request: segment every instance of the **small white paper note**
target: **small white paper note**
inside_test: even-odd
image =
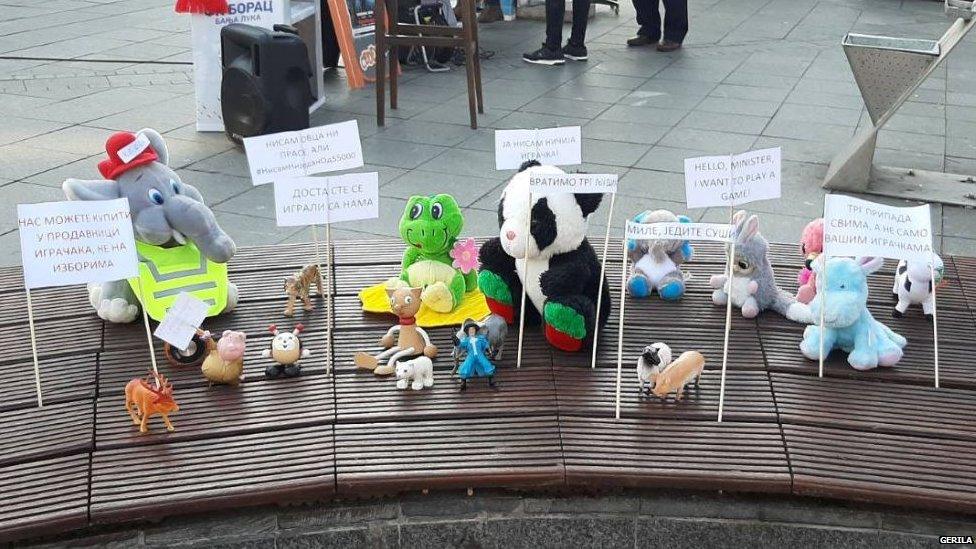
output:
[[[378,218],[378,172],[345,174],[337,176],[291,178],[274,181],[276,219],[278,226],[301,226]]]
[[[302,176],[361,167],[364,163],[357,121],[352,120],[298,131],[286,132],[245,138],[244,143],[253,185],[270,183],[279,178]]]
[[[144,133],[137,133],[134,141],[119,149],[117,153],[120,159],[126,164],[130,162],[150,146],[149,138]]]
[[[177,297],[154,332],[155,336],[181,350],[185,350],[204,319],[209,308],[208,304],[185,292],[181,292]]]
[[[779,198],[781,194],[781,149],[777,147],[749,152],[737,155],[711,156],[684,159],[685,171],[686,200],[688,208],[697,208],[719,206],[737,206],[756,201]]]
[[[734,231],[734,226],[727,224],[665,222],[644,224],[628,220],[625,229],[625,237],[629,240],[678,240],[701,241],[730,242]]]
[[[138,262],[129,207],[127,198],[105,201],[67,201],[17,205],[17,210],[24,278],[26,288],[35,288],[120,280],[138,275]]]
[[[495,153],[497,170],[516,169],[528,160],[537,160],[544,165],[577,165],[582,163],[581,148],[581,130],[579,126],[527,130],[495,130]]]
[[[533,174],[529,179],[529,190],[534,194],[579,193],[616,193],[618,184],[618,174]]]
[[[874,256],[896,259],[918,259],[929,260],[933,251],[930,205],[911,207],[895,207],[837,194],[825,195],[824,220],[824,256],[851,256],[855,257]]]

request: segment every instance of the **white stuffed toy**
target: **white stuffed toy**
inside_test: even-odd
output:
[[[420,390],[427,387],[432,387],[434,384],[433,365],[431,359],[425,356],[420,356],[411,360],[398,362],[396,366],[397,389],[404,390],[409,386],[414,390]]]
[[[934,297],[933,289],[942,281],[945,269],[943,260],[937,255],[932,254],[932,261],[916,260],[911,261],[901,260],[898,264],[894,280],[893,292],[897,297],[898,301],[892,313],[896,317],[902,317],[910,306],[914,304],[921,304],[925,316],[931,321],[934,308]],[[935,280],[931,279],[934,270]]]

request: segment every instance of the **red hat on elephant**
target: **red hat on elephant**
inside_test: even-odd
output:
[[[107,159],[100,162],[97,167],[104,178],[113,180],[126,171],[158,160],[158,156],[150,144],[146,143],[140,151],[138,145],[134,145],[137,139],[136,135],[130,132],[116,132],[106,142],[105,148],[108,155]],[[133,144],[136,150],[129,152],[124,149]],[[129,160],[125,162],[124,157],[130,156]]]

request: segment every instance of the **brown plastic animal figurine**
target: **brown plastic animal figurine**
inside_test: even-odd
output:
[[[299,271],[286,277],[284,283],[284,289],[288,297],[287,303],[283,313],[286,316],[290,317],[294,315],[294,308],[296,299],[300,298],[303,303],[305,311],[313,311],[313,306],[310,300],[310,294],[313,283],[315,284],[319,297],[323,295],[323,284],[318,265],[315,264],[306,265]]]
[[[169,420],[168,415],[179,411],[179,407],[173,398],[173,388],[163,375],[151,371],[146,379],[134,378],[125,386],[125,394],[126,398],[125,407],[133,421],[142,433],[148,432],[147,422],[150,417],[156,414],[160,415],[168,431],[172,432],[176,429]]]
[[[704,367],[705,359],[703,355],[697,351],[685,351],[656,377],[654,387],[652,391],[655,396],[664,399],[672,392],[676,393],[675,400],[681,400],[685,386],[693,381],[696,389],[698,388],[700,377]]]
[[[390,300],[392,312],[399,318],[399,324],[391,327],[379,342],[385,350],[374,357],[364,352],[355,353],[354,362],[358,368],[374,371],[375,375],[389,375],[394,374],[398,360],[423,355],[432,359],[437,357],[438,348],[432,344],[428,335],[421,327],[417,326],[415,317],[421,306],[422,288],[386,288]],[[380,360],[387,360],[386,365],[380,365]]]
[[[243,362],[246,340],[246,333],[226,329],[216,343],[209,332],[197,331],[206,343],[206,349],[207,355],[201,366],[201,373],[209,380],[210,384],[227,384],[237,386],[243,379]]]

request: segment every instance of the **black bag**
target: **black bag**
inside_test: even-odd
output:
[[[443,13],[441,3],[422,4],[418,1],[408,2],[399,4],[398,22],[406,24],[415,24],[439,26],[448,26],[449,23]],[[404,65],[420,65],[424,64],[419,47],[399,47],[398,52],[399,62]],[[435,48],[427,48],[429,60],[441,65],[447,64],[454,57],[454,48],[446,47],[439,47]]]

